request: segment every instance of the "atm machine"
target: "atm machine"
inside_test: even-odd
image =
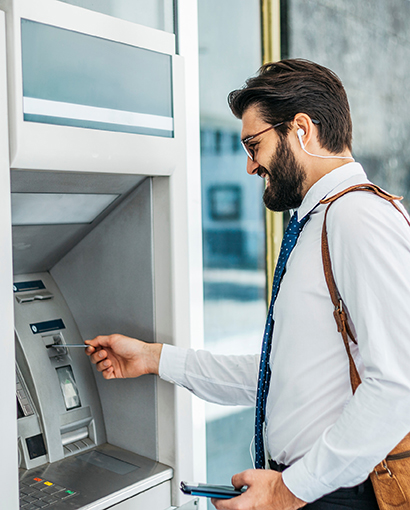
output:
[[[8,486],[7,510],[49,508],[60,510],[78,509],[165,510],[182,504],[195,509],[197,502],[178,496],[179,479],[194,479],[192,435],[189,400],[179,395],[178,389],[149,374],[138,379],[106,381],[91,364],[82,347],[74,347],[99,334],[120,333],[150,342],[157,341],[189,346],[189,228],[200,228],[189,222],[185,148],[185,123],[182,58],[175,54],[175,35],[54,0],[0,0],[6,32],[8,123],[13,283],[15,366],[14,379],[17,429],[9,435],[17,434],[19,500],[15,499],[16,487]],[[7,467],[3,458],[2,473],[15,468],[13,458]]]

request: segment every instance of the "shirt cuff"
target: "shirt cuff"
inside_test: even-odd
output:
[[[188,350],[166,344],[163,344],[159,366],[159,375],[163,380],[185,386],[185,371],[186,359]]]
[[[284,483],[291,492],[298,498],[305,502],[310,503],[335,490],[322,482],[309,473],[302,458],[296,462],[282,473],[282,478]]]

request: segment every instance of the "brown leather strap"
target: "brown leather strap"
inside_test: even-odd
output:
[[[410,225],[410,221],[405,214],[395,202],[395,200],[401,200],[403,197],[394,196],[386,192],[377,186],[369,183],[370,184],[364,184],[352,186],[335,195],[325,199],[320,202],[322,204],[328,204],[324,218],[322,230],[322,258],[325,277],[326,281],[334,308],[334,315],[338,330],[341,333],[349,361],[349,370],[352,389],[354,393],[361,382],[360,376],[358,372],[352,356],[349,344],[349,337],[353,342],[357,343],[349,325],[347,315],[344,308],[342,299],[335,283],[329,250],[326,223],[327,219],[327,215],[332,204],[339,198],[350,192],[357,191],[362,191],[371,192],[388,201],[402,214],[406,221]]]

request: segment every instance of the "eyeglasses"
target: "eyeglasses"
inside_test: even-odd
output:
[[[264,130],[253,135],[247,137],[241,140],[241,144],[247,155],[251,160],[252,161],[254,161],[255,156],[255,152],[253,148],[247,146],[248,142],[258,136],[270,130],[274,129],[278,127],[286,122],[289,122],[289,120],[285,121],[283,121],[276,124],[267,128]],[[312,119],[311,119],[314,124],[320,124],[320,121]]]
[[[262,131],[255,134],[247,137],[241,140],[241,144],[248,157],[253,161],[254,161],[255,153],[253,148],[247,146],[248,142],[258,136],[283,124],[286,121],[281,121],[283,122],[278,123],[263,130]]]

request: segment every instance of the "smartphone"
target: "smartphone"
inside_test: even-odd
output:
[[[212,498],[225,499],[229,499],[240,495],[247,489],[245,488],[238,490],[231,486],[215,485],[198,483],[198,484],[181,481],[180,488],[183,493],[194,496],[200,496]]]

